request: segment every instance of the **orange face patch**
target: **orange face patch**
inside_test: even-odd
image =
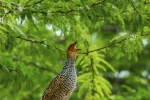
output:
[[[76,53],[79,52],[77,51],[81,49],[77,49],[75,45],[76,45],[77,42],[73,42],[75,43],[70,44],[67,49],[67,54],[69,58],[71,58],[75,56],[76,56]]]

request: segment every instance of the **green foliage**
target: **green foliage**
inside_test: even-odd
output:
[[[94,53],[92,55],[90,54],[87,56],[80,56],[77,61],[78,65],[76,66],[82,66],[82,73],[78,78],[78,82],[81,83],[80,89],[78,93],[79,97],[83,96],[81,95],[86,95],[84,96],[85,100],[90,99],[90,100],[94,99],[94,100],[102,98],[106,95],[107,97],[111,93],[110,89],[112,89],[111,85],[110,84],[106,79],[102,77],[102,73],[99,72],[102,71],[106,71],[106,67],[108,67],[113,71],[114,71],[113,67],[106,61],[101,57],[105,56],[100,54]],[[85,60],[89,62],[87,62],[83,61]]]
[[[0,3],[0,100],[35,100],[40,99],[42,93],[51,80],[61,71],[66,58],[66,49],[68,45],[74,41],[78,41],[77,47],[82,49],[77,56],[76,67],[78,75],[78,79],[77,88],[70,99],[73,100],[107,100],[111,99],[118,100],[148,100],[149,98],[150,61],[149,57],[150,53],[150,12],[150,1],[136,0],[100,0],[57,0],[1,0]]]

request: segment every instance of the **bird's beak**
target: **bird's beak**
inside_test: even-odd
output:
[[[74,45],[78,44],[77,43],[77,42],[78,41],[74,42]],[[82,49],[78,49],[76,50],[80,50]]]

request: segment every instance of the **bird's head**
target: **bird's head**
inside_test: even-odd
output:
[[[70,44],[67,49],[67,59],[75,59],[76,57],[76,53],[77,55],[78,50],[82,50],[81,49],[77,49],[76,47],[76,43],[78,42],[73,42],[75,43]]]

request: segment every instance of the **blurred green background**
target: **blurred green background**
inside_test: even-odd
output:
[[[52,79],[62,70],[66,58],[66,54],[65,50],[70,43],[77,41],[77,48],[83,49],[78,53],[75,65],[77,70],[78,78],[77,86],[69,100],[150,100],[150,44],[150,0],[136,0],[95,0],[38,0],[0,0],[0,74],[0,100],[39,100],[41,97],[43,92]]]

